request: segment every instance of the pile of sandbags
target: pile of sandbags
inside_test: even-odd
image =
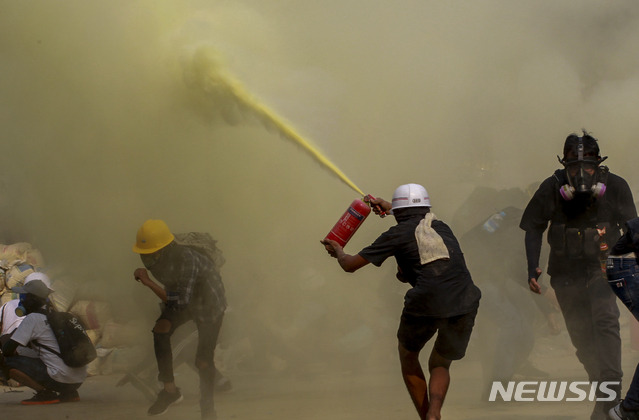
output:
[[[116,373],[126,373],[134,369],[139,365],[152,358],[152,340],[145,335],[141,335],[140,328],[132,323],[124,324],[111,320],[104,327],[100,339],[97,344],[96,349],[99,357],[91,363],[88,368],[89,375],[106,375]],[[147,338],[143,345],[140,340],[141,336]]]
[[[44,265],[44,261],[39,250],[33,247],[30,243],[23,242],[8,245],[0,244],[0,305],[17,298],[17,295],[11,292],[12,288],[22,285],[26,277],[30,274],[41,269]]]
[[[126,322],[116,321],[110,303],[105,301],[87,299],[82,296],[76,296],[81,300],[75,300],[68,310],[80,318],[87,329],[88,334],[96,348],[98,356],[88,367],[88,374],[93,375],[100,375],[127,372],[148,357],[151,347],[147,344],[142,346],[140,342],[141,336],[140,327],[133,322]]]
[[[89,365],[89,373],[93,375],[126,372],[148,356],[149,346],[147,342],[143,350],[139,344],[141,331],[130,323],[124,324],[116,321],[110,304],[99,297],[100,293],[93,284],[89,285],[65,275],[65,271],[46,268],[41,252],[26,241],[9,245],[0,244],[0,305],[20,297],[10,289],[23,285],[27,275],[37,271],[46,272],[51,279],[53,292],[49,297],[56,310],[72,312],[83,321],[88,333],[98,352],[98,358]]]

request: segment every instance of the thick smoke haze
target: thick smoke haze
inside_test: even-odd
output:
[[[183,64],[202,45],[218,51],[228,69],[255,96],[308,138],[363,191],[389,199],[397,186],[411,181],[426,186],[438,217],[450,221],[476,187],[525,189],[553,173],[566,136],[585,128],[596,137],[612,171],[627,179],[634,193],[639,192],[636,164],[631,158],[639,126],[636,116],[639,94],[639,6],[633,1],[412,1],[328,0],[320,2],[300,1],[34,1],[0,1],[0,108],[2,244],[28,240],[41,250],[47,263],[77,278],[98,283],[110,294],[128,296],[143,294],[131,277],[140,260],[131,250],[138,227],[148,218],[163,218],[175,232],[208,231],[218,240],[227,261],[222,271],[231,310],[224,333],[229,342],[247,335],[257,348],[262,343],[288,342],[289,349],[272,348],[273,355],[291,364],[314,355],[328,363],[339,363],[336,343],[351,336],[395,357],[395,329],[401,312],[403,285],[394,283],[394,261],[350,275],[343,273],[319,243],[357,194],[291,142],[226,103],[206,101],[186,83]],[[370,217],[347,246],[347,252],[356,253],[395,221]],[[453,229],[459,234],[488,215],[478,214]]]

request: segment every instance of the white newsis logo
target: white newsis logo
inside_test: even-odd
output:
[[[506,386],[501,382],[493,382],[489,398],[491,402],[500,400],[505,401],[530,402],[534,401],[543,402],[571,401],[576,402],[588,400],[589,401],[612,401],[619,398],[616,391],[610,388],[615,386],[619,387],[620,381],[589,382],[579,381],[568,382],[566,381],[524,381],[519,382],[509,381]]]

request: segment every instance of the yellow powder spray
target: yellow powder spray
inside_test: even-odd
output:
[[[186,81],[189,86],[201,90],[209,99],[223,107],[235,107],[255,117],[267,128],[274,129],[283,137],[296,143],[315,160],[334,174],[346,184],[361,195],[366,195],[350,179],[314,146],[267,106],[257,101],[238,80],[222,67],[219,55],[213,49],[201,47],[193,55],[184,68]],[[220,113],[224,114],[230,112],[220,107]]]

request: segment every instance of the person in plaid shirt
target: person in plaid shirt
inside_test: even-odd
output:
[[[169,406],[182,400],[182,396],[174,380],[171,337],[175,330],[188,321],[193,320],[198,328],[198,345],[195,362],[200,378],[200,403],[202,419],[216,419],[213,401],[213,393],[215,376],[214,353],[226,306],[225,290],[219,273],[213,261],[206,256],[185,245],[178,244],[165,222],[161,220],[147,220],[138,231],[133,251],[140,255],[145,268],[137,268],[134,272],[134,278],[142,284],[152,290],[163,302],[163,309],[153,329],[154,347],[159,374],[157,379],[164,384],[155,402],[148,410],[148,414],[152,416],[163,414],[168,410]],[[150,278],[149,271],[156,281]]]

